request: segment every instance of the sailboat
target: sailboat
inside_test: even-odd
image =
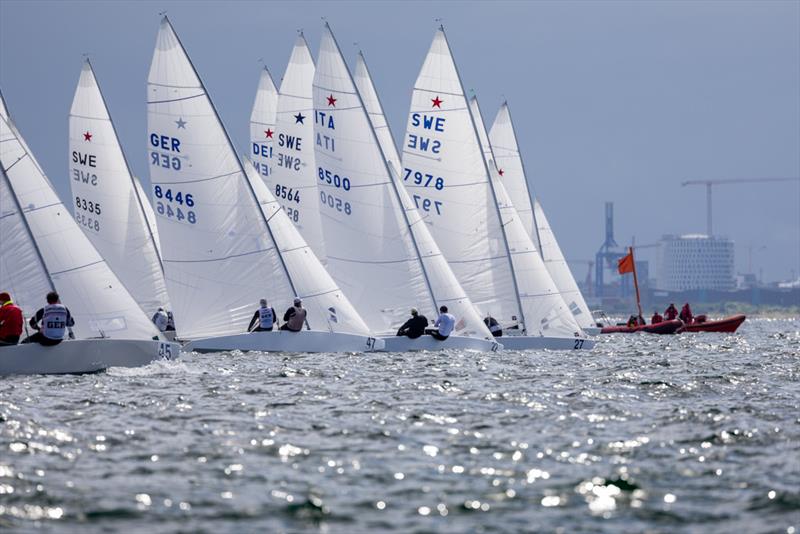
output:
[[[538,198],[533,195],[526,176],[508,104],[504,102],[497,114],[488,136],[500,178],[511,196],[524,227],[538,248],[549,273],[579,326],[587,333],[600,333],[598,328],[570,270]]]
[[[42,346],[35,343],[0,348],[0,374],[45,374],[98,372],[113,366],[142,366],[159,359],[178,358],[180,345],[161,339],[157,330],[81,230],[58,196],[11,119],[0,94],[0,241],[3,245],[0,255],[0,281],[29,318],[44,304],[45,293],[56,290],[76,321],[73,331],[76,340],[66,340],[55,346]]]
[[[585,338],[550,277],[536,248],[521,223],[508,194],[483,154],[475,118],[472,114],[443,29],[439,27],[414,87],[403,151],[403,182],[431,229],[433,235],[469,297],[481,311],[494,317],[509,335],[503,337],[502,342],[507,349],[545,348],[554,349],[587,349],[594,344]]]
[[[280,88],[277,103],[274,134],[268,129],[262,133],[273,141],[270,153],[272,158],[271,175],[264,177],[270,190],[320,261],[325,262],[325,250],[321,216],[318,208],[317,169],[314,160],[314,138],[312,86],[315,70],[314,61],[302,31],[296,39]],[[253,115],[258,114],[260,123],[269,121],[268,108],[259,112],[254,106]]]
[[[322,34],[314,83],[315,158],[319,177],[319,208],[322,215],[328,270],[366,319],[371,330],[384,338],[387,350],[470,349],[488,351],[499,348],[451,271],[398,180],[396,171],[387,160],[363,101],[327,22]],[[455,333],[442,342],[428,335],[414,339],[394,334],[409,316],[410,308],[419,308],[426,317],[435,317],[440,305],[445,305],[457,320]],[[374,89],[369,87],[371,107],[383,117]]]
[[[146,209],[152,209],[138,181],[131,173],[90,62],[86,59],[83,65],[71,108],[69,120],[69,173],[75,219],[89,239],[139,304],[146,314],[151,315],[160,307],[170,308],[160,255],[155,236],[147,219]]]
[[[244,350],[312,352],[366,351],[382,348],[382,341],[374,338],[359,315],[327,273],[260,179],[250,180],[199,77],[167,17],[162,18],[148,80],[148,121],[151,177],[168,291],[175,311],[179,338],[192,340],[185,349],[199,351]],[[284,331],[245,333],[256,304],[263,296],[276,308],[299,297],[307,311],[307,329],[297,333]],[[263,186],[259,198],[254,186]]]

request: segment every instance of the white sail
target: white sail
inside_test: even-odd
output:
[[[450,312],[458,318],[462,334],[485,336],[490,334],[441,252],[420,214],[404,187],[399,184],[397,170],[402,170],[401,162],[390,130],[363,55],[359,53],[355,70],[354,81],[378,144],[387,169],[391,169],[392,192],[396,194],[396,199],[391,206],[396,212],[405,211],[405,216],[402,222],[406,229],[403,233],[407,243],[405,249],[411,253],[410,259],[420,261],[423,273],[427,278],[426,290],[430,293],[421,301],[431,300],[434,305],[434,310],[424,310],[436,317],[436,305],[447,305]],[[338,70],[344,73],[346,68],[343,59],[334,57],[338,64]],[[357,158],[355,164],[362,162],[361,158]],[[364,112],[359,110],[358,118]]]
[[[135,188],[140,198],[146,222],[155,242],[156,249],[158,252],[160,259],[161,251],[160,242],[155,214],[148,195],[145,191],[138,177],[133,176],[133,179]]]
[[[0,166],[2,170],[0,193],[0,241],[3,245],[0,257],[0,279],[28,316],[45,304],[45,293],[53,288],[59,292],[62,301],[71,311],[76,323],[74,329],[77,338],[108,337],[118,339],[151,339],[158,336],[157,330],[89,241],[54,191],[10,119],[0,118]]]
[[[314,62],[305,39],[301,33],[295,43],[280,88],[273,140],[271,174],[266,179],[269,188],[319,259],[324,262],[326,257],[319,206],[318,177],[314,157],[314,136],[312,86],[315,70]]]
[[[500,109],[489,133],[489,139],[501,179],[513,199],[523,225],[531,238],[537,243],[546,267],[564,300],[575,317],[577,324],[583,328],[593,327],[595,323],[590,312],[564,257],[539,201],[535,199],[530,189],[524,169],[508,105],[504,103]]]
[[[269,187],[269,180],[272,169],[272,161],[274,142],[276,135],[276,120],[278,100],[278,92],[268,70],[265,66],[261,71],[258,87],[250,118],[250,130],[251,148],[249,154],[249,160],[256,171]]]
[[[72,195],[71,203],[75,218],[89,239],[146,313],[152,315],[161,305],[170,308],[159,253],[146,218],[143,195],[137,190],[135,180],[131,174],[92,68],[88,60],[84,62],[69,116],[69,172]]]
[[[166,16],[161,24],[148,80],[148,120],[152,184],[167,282],[180,336],[190,338],[229,335],[244,332],[259,297],[265,297],[276,309],[289,304],[296,295],[302,298],[308,311],[308,325],[311,329],[340,332],[367,333],[367,328],[338,289],[325,284],[317,278],[322,266],[300,237],[284,229],[290,224],[285,212],[276,208],[262,211],[253,186],[261,181],[248,179],[201,81]],[[268,190],[264,196],[269,205]]]
[[[470,297],[482,311],[490,313],[505,326],[519,324],[526,335],[572,336],[579,330],[548,274],[535,247],[525,232],[501,183],[492,177],[479,140],[477,128],[464,95],[463,88],[444,33],[441,27],[437,32],[415,85],[403,151],[404,183],[431,223],[432,233]],[[443,183],[441,189],[428,186],[427,175]],[[415,183],[416,172],[422,177],[422,183]]]

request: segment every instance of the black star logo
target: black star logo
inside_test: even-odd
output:
[[[304,124],[304,122],[305,116],[304,116],[300,113],[296,114],[298,115],[294,115],[294,117],[296,121],[296,123]]]

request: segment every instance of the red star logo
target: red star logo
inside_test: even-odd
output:
[[[443,101],[438,96],[432,100],[432,107],[436,107],[441,109],[441,104]]]
[[[91,133],[87,131],[83,134],[84,136],[84,140],[87,141],[91,141],[92,135]]]
[[[266,138],[273,138],[273,134],[274,132],[270,129],[264,131],[266,136]]]
[[[504,175],[504,171],[501,167],[498,172],[500,176],[503,176]]]
[[[327,102],[329,106],[331,106],[335,107],[335,102],[336,104],[337,99],[332,96],[332,94],[327,97]]]

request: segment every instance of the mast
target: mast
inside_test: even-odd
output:
[[[519,293],[519,288],[516,274],[511,256],[506,230],[498,204],[492,175],[485,157],[481,149],[483,165],[488,178],[492,195],[493,201],[500,223],[504,246],[507,253],[506,255],[510,269],[516,298],[520,315],[520,320],[523,325],[522,334],[527,334],[527,325],[521,300]],[[475,121],[465,94],[464,96],[474,133],[478,139],[478,143],[480,146],[480,139]],[[452,59],[452,53],[442,24],[439,28],[442,32],[451,57]],[[463,83],[456,63],[453,59],[453,64],[461,86],[463,91]]]
[[[519,149],[519,142],[511,115],[507,100],[502,104],[506,107],[506,111],[508,115],[515,143],[517,147],[517,154],[519,158],[523,173],[524,182],[531,206],[536,243],[538,246],[540,255],[544,261],[543,249],[541,243],[538,223],[536,219],[535,196],[531,189],[530,185],[527,178],[527,173],[525,170],[524,162]]]
[[[348,68],[348,74],[356,90],[356,94],[367,117],[370,127],[370,131],[374,140],[376,143],[383,158],[384,166],[388,173],[397,202],[403,215],[403,218],[407,227],[416,253],[417,258],[424,276],[426,285],[434,307],[434,312],[438,313],[439,308],[436,296],[431,285],[425,264],[422,260],[422,255],[405,207],[402,203],[395,178],[396,174],[392,172],[393,168],[388,163],[387,156],[384,152],[383,148],[377,137],[372,120],[364,104],[357,86],[354,82]],[[358,51],[361,56],[370,81],[372,83],[372,79],[362,51]],[[376,89],[375,94],[382,113],[383,107]],[[341,56],[341,51],[335,38],[331,31],[331,35]],[[387,122],[387,127],[390,138],[394,144],[393,136]],[[330,28],[326,21],[326,26],[330,32]]]
[[[637,274],[635,261],[633,251],[632,245],[629,249],[629,253],[631,257],[632,264],[633,270],[633,276],[635,288],[637,306],[639,314],[639,317],[643,317],[640,299],[640,294],[639,290]]]
[[[19,200],[12,184],[6,173],[6,169],[0,164],[0,173],[5,180],[11,192],[11,195],[18,210],[26,230],[31,241],[34,249],[41,264],[42,268],[46,275],[50,286],[53,291],[56,290],[55,286],[38,244],[33,235],[26,217],[19,202]],[[30,157],[26,149],[25,156]]]
[[[282,267],[294,295],[298,296],[294,283],[286,265],[283,255],[271,229],[269,221],[261,208],[261,205],[249,179],[234,148],[228,133],[221,120],[214,104],[208,93],[200,76],[174,28],[165,14],[162,20],[167,23],[181,48],[199,83],[210,105],[228,143],[230,149],[234,155],[238,166],[253,200],[275,248]],[[310,331],[310,327],[306,319],[306,326]],[[278,210],[282,209],[279,205]]]
[[[139,208],[139,213],[147,229],[151,243],[158,259],[160,269],[163,277],[164,275],[164,269],[160,251],[156,243],[154,234],[145,214],[143,203],[138,190],[134,181],[135,180],[124,151],[122,148],[117,132],[102,91],[89,59],[87,56],[86,62],[97,86],[101,99],[113,131],[117,144],[120,148],[120,151],[131,182],[131,186],[134,192]]]

